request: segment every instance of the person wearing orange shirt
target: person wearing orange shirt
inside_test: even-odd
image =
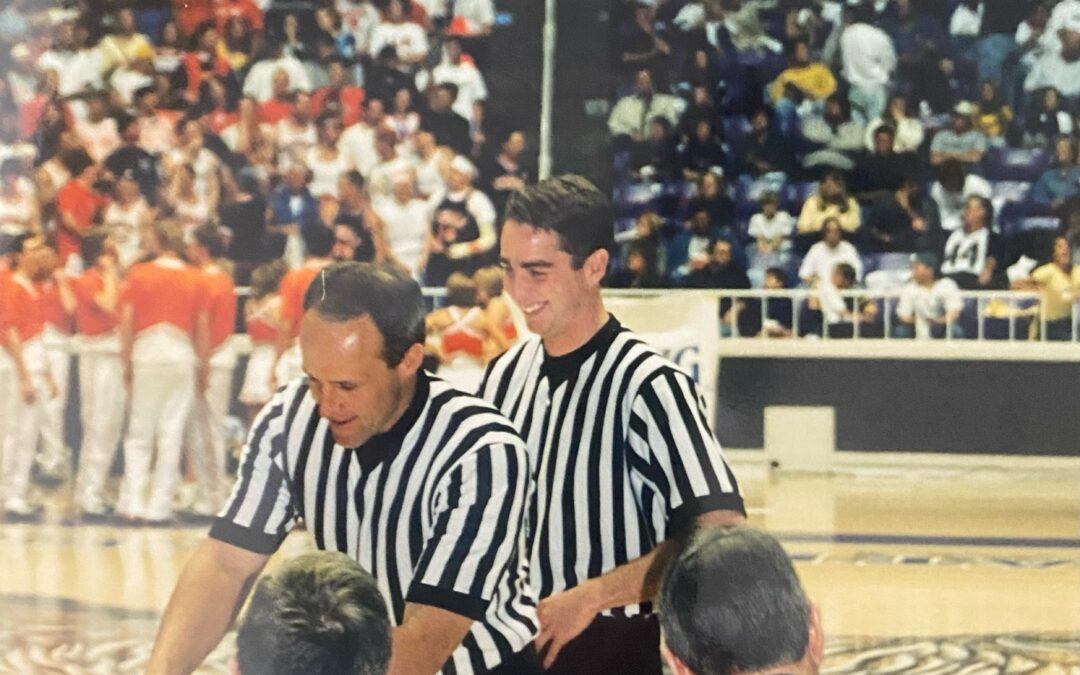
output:
[[[213,225],[206,225],[196,229],[187,247],[187,259],[200,272],[207,311],[203,313],[204,332],[209,335],[209,372],[205,390],[196,396],[191,422],[188,426],[187,445],[196,480],[197,496],[190,504],[190,510],[197,516],[214,516],[227,500],[230,485],[225,474],[226,442],[224,435],[225,420],[231,399],[233,372],[238,358],[232,340],[235,326],[237,307],[235,288],[228,265],[224,260],[225,241],[219,229]]]
[[[205,388],[209,339],[204,287],[200,274],[181,259],[184,248],[182,229],[174,220],[157,221],[147,237],[148,248],[156,257],[151,261],[134,265],[128,271],[121,292],[119,308],[122,370],[130,398],[128,427],[124,442],[125,475],[121,484],[117,508],[118,515],[126,520],[161,524],[172,520],[174,498],[180,475],[181,452],[185,429],[197,390]]]
[[[47,275],[44,254],[44,242],[39,236],[21,235],[13,242],[15,265],[13,272],[7,276],[0,291],[4,332],[3,346],[18,384],[18,395],[7,396],[0,404],[3,408],[0,418],[7,420],[0,455],[0,478],[3,482],[3,504],[7,522],[40,519],[42,508],[29,500],[29,486],[35,451],[39,439],[40,423],[44,416],[44,402],[55,394],[55,388],[48,371],[42,338],[45,321],[41,310],[40,295],[37,285]]]
[[[251,276],[251,294],[244,306],[246,331],[253,346],[247,362],[245,376],[238,398],[248,409],[247,420],[250,428],[259,410],[272,398],[274,391],[269,386],[276,353],[275,349],[281,318],[281,299],[279,293],[280,283],[288,269],[283,260],[279,259],[270,263],[264,264],[255,269]]]
[[[79,253],[81,239],[84,233],[89,230],[107,204],[107,199],[93,190],[92,186],[97,179],[99,168],[84,150],[75,150],[65,159],[73,177],[57,192],[57,219],[58,223],[57,244],[62,266],[66,266],[70,257]]]
[[[105,229],[93,229],[82,240],[81,254],[87,268],[81,275],[71,280],[71,288],[76,300],[75,311],[77,334],[72,342],[79,356],[78,369],[82,430],[83,434],[75,485],[75,501],[84,522],[103,521],[111,514],[104,498],[104,487],[120,437],[124,414],[124,399],[117,394],[123,390],[117,312],[120,284],[119,267],[115,245]]]
[[[328,228],[317,223],[306,228],[302,232],[305,249],[305,261],[301,267],[289,271],[282,280],[279,290],[281,301],[281,321],[279,327],[274,366],[271,370],[271,391],[303,375],[298,341],[300,320],[303,314],[303,299],[308,287],[322,269],[333,262],[330,256],[334,243],[333,232]]]
[[[45,324],[42,336],[47,366],[56,390],[55,395],[44,403],[45,412],[40,431],[42,441],[37,458],[37,464],[42,477],[58,482],[63,481],[70,473],[70,465],[73,453],[64,443],[64,424],[67,401],[71,358],[70,340],[75,300],[67,275],[60,265],[56,249],[46,245],[42,250],[43,280],[38,285],[42,314]]]

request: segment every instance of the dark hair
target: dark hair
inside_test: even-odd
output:
[[[449,275],[446,284],[446,304],[450,306],[470,308],[476,305],[477,287],[476,283],[472,278],[465,274],[460,272],[456,272]]]
[[[37,236],[31,233],[25,232],[12,237],[8,246],[8,253],[15,255],[21,255],[24,251],[26,242]]]
[[[249,608],[237,634],[237,659],[240,671],[249,674],[288,675],[327,675],[341,673],[360,675],[381,675],[386,672],[391,654],[391,627],[386,605],[373,578],[348,556],[336,551],[321,551],[302,555],[285,562],[277,572],[260,580],[253,593]]]
[[[283,278],[288,270],[288,266],[283,259],[279,258],[271,262],[265,263],[254,269],[251,276],[251,293],[255,299],[261,298],[277,291]]]
[[[314,257],[325,257],[329,256],[334,244],[334,240],[333,233],[331,229],[320,224],[316,224],[303,228],[302,237],[307,255]]]
[[[850,263],[839,263],[834,266],[834,270],[838,272],[846,283],[853,286],[857,280],[857,274],[855,269]]]
[[[505,219],[512,219],[535,228],[553,232],[558,236],[561,249],[571,255],[573,268],[579,269],[583,266],[585,259],[597,250],[610,250],[614,239],[613,214],[609,200],[598,188],[586,179],[578,175],[567,174],[550,178],[511,194],[506,207]]]
[[[220,230],[216,225],[210,224],[205,224],[194,230],[194,238],[197,244],[205,248],[210,257],[214,259],[220,258],[224,256],[226,247],[225,240]]]
[[[692,535],[688,544],[676,557],[665,574],[659,597],[659,617],[665,641],[670,651],[698,675],[730,675],[741,672],[757,671],[802,660],[809,643],[810,606],[790,560],[778,542],[771,535],[749,527],[702,529]]]
[[[391,367],[398,365],[408,350],[415,344],[422,344],[425,339],[425,320],[426,308],[420,287],[412,277],[393,266],[353,262],[343,262],[326,267],[308,288],[304,300],[304,310],[315,310],[323,318],[332,321],[348,321],[368,315],[375,324],[383,339],[383,360]]]
[[[61,161],[70,172],[72,176],[79,176],[89,168],[94,165],[94,161],[84,149],[78,148],[66,152],[62,158],[61,156]]]
[[[80,253],[85,265],[90,266],[94,264],[105,252],[105,243],[109,235],[108,229],[100,227],[95,227],[86,233],[83,237],[80,243]]]
[[[786,271],[782,267],[774,266],[766,269],[764,273],[765,276],[771,276],[781,281],[785,288],[788,286],[788,276]]]
[[[348,182],[358,189],[362,190],[365,185],[365,180],[362,174],[358,170],[352,169],[341,174]]]
[[[970,195],[965,202],[966,203],[972,200],[976,200],[982,208],[985,214],[985,218],[984,225],[989,229],[993,223],[995,210],[992,201],[983,195]]]

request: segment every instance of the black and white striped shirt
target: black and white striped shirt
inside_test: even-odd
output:
[[[714,510],[744,511],[737,483],[707,422],[705,406],[691,377],[611,318],[591,340],[573,353],[558,357],[547,357],[539,337],[524,341],[490,364],[481,387],[481,396],[495,404],[519,429],[527,444],[536,485],[529,509],[530,583],[540,599],[565,590],[641,557],[663,541],[690,526],[697,515]],[[605,615],[633,615],[651,610],[634,605],[607,611]]]
[[[525,550],[524,518],[530,492],[527,451],[515,429],[489,405],[421,372],[412,404],[393,428],[353,450],[336,445],[303,378],[282,389],[259,415],[252,430],[230,501],[210,530],[213,538],[259,553],[272,553],[301,518],[320,548],[346,552],[374,576],[397,624],[402,622],[406,602],[436,606],[476,620],[469,632],[442,672],[467,674],[486,671],[523,649],[536,634],[535,599],[524,580]]]

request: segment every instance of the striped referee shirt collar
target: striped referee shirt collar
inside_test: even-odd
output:
[[[391,459],[400,451],[406,436],[419,419],[427,403],[430,389],[429,379],[425,371],[421,369],[417,373],[415,390],[409,406],[389,430],[371,437],[364,443],[352,449],[357,455],[361,468],[366,472]]]
[[[540,376],[549,380],[552,388],[556,388],[563,382],[567,381],[579,372],[582,365],[590,356],[611,344],[618,333],[623,329],[617,318],[609,314],[607,322],[585,343],[580,347],[569,353],[558,356],[550,356],[545,347],[544,354],[544,359],[540,369]]]

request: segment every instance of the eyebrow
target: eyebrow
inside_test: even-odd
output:
[[[527,270],[540,269],[550,269],[554,267],[554,262],[538,260],[536,261],[526,261],[521,263],[520,267]],[[503,266],[512,267],[510,261],[505,258],[500,258],[500,262]]]

